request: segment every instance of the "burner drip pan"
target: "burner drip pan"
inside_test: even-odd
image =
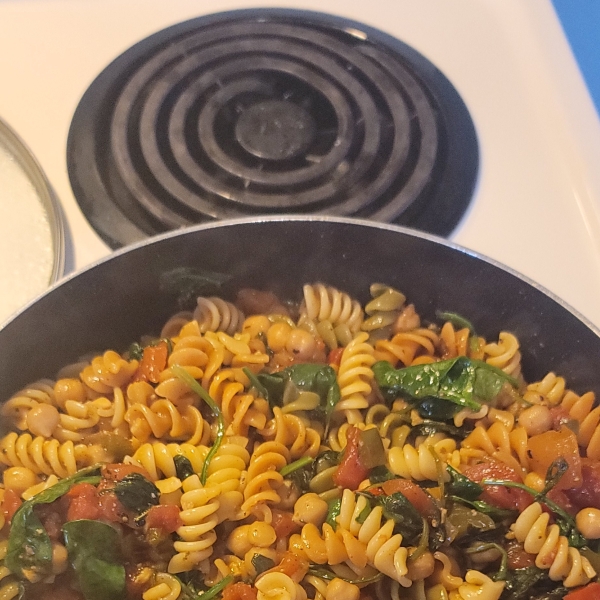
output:
[[[413,49],[379,31],[346,20],[317,13],[265,9],[222,13],[188,21],[159,32],[129,49],[106,68],[85,93],[74,116],[68,139],[68,170],[75,196],[93,227],[113,249],[154,234],[200,222],[253,215],[305,213],[359,217],[411,226],[442,236],[451,233],[469,204],[477,176],[478,150],[474,127],[462,100],[443,74]]]

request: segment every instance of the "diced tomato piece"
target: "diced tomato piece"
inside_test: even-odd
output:
[[[107,464],[102,467],[102,478],[108,482],[115,482],[120,481],[128,475],[134,473],[138,473],[150,480],[152,479],[146,470],[140,466],[121,463],[114,463],[112,464]],[[103,488],[105,489],[110,486],[104,485]],[[101,482],[102,486],[105,482]]]
[[[565,490],[559,490],[552,488],[546,495],[548,499],[552,501],[572,516],[576,515],[578,511],[574,504],[570,499],[567,494]]]
[[[392,479],[382,483],[381,488],[386,495],[390,495],[397,492],[401,492],[420,514],[425,518],[435,516],[437,513],[436,507],[432,497],[418,485],[410,480],[400,479]]]
[[[368,476],[369,470],[360,462],[358,448],[360,431],[357,427],[353,426],[348,429],[347,436],[347,443],[344,449],[342,458],[338,467],[333,476],[333,480],[336,485],[347,489],[356,490],[361,482]]]
[[[563,407],[559,405],[549,409],[552,422],[552,429],[558,431],[560,430],[561,426],[567,423],[570,419],[568,411]]]
[[[331,350],[328,355],[327,360],[329,365],[335,365],[339,367],[344,349],[343,347],[339,347]]]
[[[15,490],[9,488],[5,490],[4,499],[2,505],[2,511],[7,522],[10,523],[15,513],[23,502],[18,492],[14,491]]]
[[[222,593],[222,600],[256,600],[257,596],[257,589],[250,585],[242,582],[237,582],[225,588]]]
[[[67,521],[86,519],[94,520],[98,519],[100,512],[99,500],[96,487],[88,483],[80,483],[72,487],[67,494],[70,501],[67,513]]]
[[[506,548],[507,556],[507,565],[509,569],[519,569],[535,566],[535,555],[530,554],[525,551],[523,545],[515,540],[508,543]]]
[[[563,425],[559,431],[552,430],[530,437],[527,446],[530,459],[530,469],[544,478],[550,465],[558,458],[564,458],[568,464],[568,469],[554,488],[558,490],[577,488],[582,485],[581,459],[577,439],[573,431]]]
[[[280,563],[264,573],[277,572],[286,574],[297,583],[300,583],[308,571],[309,567],[309,562],[290,551],[285,551],[282,556]]]
[[[533,502],[532,496],[525,491],[500,485],[496,486],[486,485],[482,494],[481,499],[496,507],[506,509],[512,509],[521,511]],[[521,478],[517,472],[512,468],[504,463],[489,458],[484,461],[471,465],[466,466],[462,470],[462,474],[473,481],[479,483],[486,479],[504,480],[515,482],[522,482]]]
[[[272,509],[272,522],[271,524],[276,534],[278,539],[286,538],[293,533],[299,532],[301,528],[300,525],[294,522],[292,513],[275,509]]]
[[[118,499],[116,495],[108,490],[102,490],[102,492],[99,496],[99,518],[100,518],[108,522],[121,523],[126,523],[129,519],[129,514],[128,512]]]
[[[600,462],[584,458],[582,461],[582,477],[583,481],[581,487],[573,489],[566,490],[565,494],[577,509],[592,507],[600,510]]]
[[[168,351],[167,343],[163,340],[155,345],[145,347],[143,351],[143,355],[136,372],[134,376],[134,381],[147,381],[153,383],[158,383],[160,374],[167,367]]]
[[[169,534],[174,532],[184,524],[180,517],[179,507],[175,505],[157,505],[150,508],[146,518],[146,526],[150,529],[157,529],[166,534]]]
[[[600,583],[596,582],[593,582],[584,587],[574,591],[568,593],[564,598],[564,600],[598,600],[600,597]]]

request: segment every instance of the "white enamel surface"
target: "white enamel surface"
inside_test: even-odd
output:
[[[241,8],[273,6],[324,11],[361,22],[383,30],[414,47],[436,64],[455,85],[471,112],[481,144],[481,171],[472,207],[450,239],[508,265],[542,284],[600,326],[600,170],[592,168],[600,161],[600,123],[554,13],[548,0],[372,0],[333,0],[325,4],[314,0],[267,2],[205,0],[0,0],[0,114],[24,139],[41,163],[64,207],[74,247],[74,255],[69,266],[79,268],[110,252],[85,221],[71,192],[66,167],[66,141],[71,118],[82,94],[107,64],[135,42],[168,25],[208,13]]]

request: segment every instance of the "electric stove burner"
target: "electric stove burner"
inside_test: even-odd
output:
[[[68,139],[68,168],[73,190],[82,210],[101,237],[113,248],[174,228],[217,219],[268,214],[314,213],[360,217],[412,226],[441,236],[451,233],[469,204],[477,176],[478,148],[473,124],[461,98],[443,74],[413,49],[379,31],[342,19],[312,12],[263,9],[229,12],[194,19],[158,32],[129,49],[106,68],[85,93],[74,115]]]

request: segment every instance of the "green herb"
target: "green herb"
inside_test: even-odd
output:
[[[262,573],[269,570],[275,566],[275,562],[270,558],[259,553],[255,553],[252,557],[251,562],[256,572],[257,576]]]
[[[335,530],[337,527],[337,518],[341,511],[341,499],[333,499],[328,501],[328,511],[325,523],[326,522]]]
[[[356,522],[360,524],[363,524],[373,509],[368,501],[367,503],[356,518]]]
[[[173,458],[177,476],[182,481],[195,474],[192,464],[188,458],[182,455],[177,455]]]
[[[220,594],[223,590],[227,586],[234,581],[233,575],[228,575],[223,579],[219,582],[204,592],[197,596],[197,600],[210,600],[214,598]]]
[[[445,523],[446,539],[450,543],[465,536],[473,531],[479,532],[490,531],[496,529],[496,524],[493,519],[489,516],[460,503],[454,503],[448,511]]]
[[[137,518],[144,517],[151,506],[158,505],[160,500],[160,492],[155,484],[139,473],[134,472],[127,475],[117,482],[112,490],[124,507],[136,513]]]
[[[386,518],[394,520],[399,531],[408,544],[413,545],[417,543],[423,530],[423,519],[419,513],[405,496],[400,492],[396,492],[392,494],[380,496],[374,496],[367,494],[375,503],[383,507],[383,513]]]
[[[267,389],[260,381],[254,373],[247,367],[243,367],[242,371],[243,371],[250,381],[251,388],[253,388],[260,397],[265,398],[268,402],[269,398],[269,393]]]
[[[144,346],[137,342],[132,343],[128,349],[127,352],[129,359],[134,359],[139,361],[143,358],[144,348],[156,346],[163,342],[167,345],[167,351],[169,355],[172,351],[173,347],[172,341],[168,338],[159,338],[151,341]]]
[[[454,326],[461,329],[466,327],[472,335],[476,335],[474,326],[471,323],[471,322],[459,314],[451,311],[446,312],[437,310],[436,313],[437,318],[441,320],[450,322]]]
[[[70,561],[77,576],[78,583],[86,600],[121,600],[126,597],[125,578],[125,571],[120,553],[121,543],[119,534],[113,527],[100,521],[88,520],[77,520],[65,523],[63,527],[64,538]]]
[[[289,381],[302,391],[308,391],[316,393],[320,399],[319,409],[324,415],[327,429],[333,411],[340,398],[340,391],[335,370],[329,365],[306,363],[294,365],[276,373],[268,374],[258,374],[256,378],[264,391],[264,396],[271,406],[282,406],[285,389]],[[260,389],[254,384],[257,390]]]
[[[213,272],[206,270],[187,267],[178,267],[161,274],[159,282],[159,288],[162,292],[176,295],[179,307],[183,309],[188,308],[195,303],[196,298],[199,296],[214,295],[232,276],[226,274]]]
[[[407,397],[420,404],[430,405],[432,399],[445,401],[455,405],[454,413],[461,407],[479,411],[482,402],[491,402],[498,394],[506,381],[516,386],[517,382],[501,370],[486,363],[462,356],[453,359],[398,369],[394,369],[391,364],[385,361],[376,362],[372,367],[377,384],[388,398]],[[438,411],[430,408],[426,411],[433,415]]]
[[[446,470],[450,477],[450,481],[446,485],[446,489],[447,493],[466,500],[476,500],[483,492],[483,487],[460,473],[450,465],[446,464]]]
[[[100,482],[100,466],[93,466],[79,471],[73,475],[62,480],[23,503],[15,513],[12,519],[5,562],[6,567],[14,574],[29,581],[37,581],[51,574],[52,562],[52,547],[51,540],[34,510],[35,506],[39,504],[50,504],[67,493],[77,483],[90,483],[94,485]]]
[[[370,577],[355,579],[351,579],[338,575],[332,571],[324,567],[313,565],[309,568],[308,573],[321,579],[329,581],[337,578],[352,584],[359,586],[364,586],[378,581],[384,577],[383,573],[378,573]]]
[[[532,595],[531,588],[537,583],[545,578],[545,571],[533,566],[519,569],[509,570],[507,574],[505,586],[502,596],[502,600],[520,600],[524,598],[530,598]]]
[[[411,427],[411,430],[407,440],[411,441],[418,437],[423,436],[427,437],[439,433],[443,433],[455,439],[463,439],[467,437],[472,430],[474,428],[466,423],[462,427],[457,427],[450,423],[428,419],[427,419],[420,423]]]
[[[391,479],[395,479],[396,477],[392,472],[388,470],[386,466],[381,465],[372,469],[369,475],[369,479],[372,484],[376,484],[381,483],[387,481]]]
[[[509,509],[505,509],[499,508],[481,500],[470,501],[462,497],[452,495],[447,498],[453,502],[457,502],[482,514],[487,515],[495,521],[501,521],[507,518],[514,518],[516,511]]]
[[[556,523],[559,527],[561,534],[567,538],[569,545],[577,548],[581,548],[588,545],[586,538],[579,532],[574,518],[558,505],[547,497],[547,493],[556,485],[568,468],[568,462],[563,458],[559,458],[552,462],[547,471],[544,489],[539,492],[530,487],[518,482],[499,480],[483,480],[481,483],[485,485],[504,486],[504,487],[521,489],[527,492],[533,496],[535,501],[539,502],[547,506],[554,514]]]
[[[217,432],[214,444],[209,451],[206,457],[200,476],[201,483],[205,486],[210,462],[217,452],[223,440],[225,433],[225,427],[224,418],[221,411],[215,402],[199,383],[182,367],[178,365],[173,365],[172,370],[175,375],[181,380],[206,403],[217,420]]]
[[[305,456],[283,467],[279,472],[284,477],[290,474],[311,464],[312,464],[313,460],[310,456]]]

